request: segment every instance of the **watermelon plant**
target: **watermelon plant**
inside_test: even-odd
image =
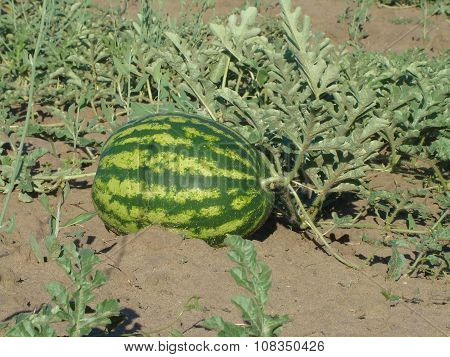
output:
[[[46,289],[51,297],[51,303],[45,304],[36,312],[18,314],[15,319],[15,323],[10,326],[5,335],[12,337],[52,337],[57,336],[56,326],[62,323],[66,325],[67,336],[84,336],[89,334],[93,328],[102,328],[111,323],[111,317],[118,315],[120,308],[116,299],[106,299],[96,304],[94,308],[88,306],[95,299],[94,290],[105,284],[107,280],[106,276],[99,270],[93,270],[95,265],[99,263],[99,259],[91,248],[78,250],[74,244],[70,243],[62,247],[57,262],[71,280],[73,286],[67,287],[59,282],[51,282],[46,285]]]
[[[31,248],[39,264],[46,264],[50,262],[56,262],[57,266],[64,271],[71,283],[68,287],[60,282],[53,281],[45,284],[45,289],[51,297],[51,302],[42,305],[37,311],[20,313],[15,316],[15,321],[6,321],[0,328],[7,328],[5,336],[18,337],[50,337],[62,335],[61,326],[65,325],[67,336],[82,336],[89,335],[94,328],[104,328],[111,323],[111,318],[119,315],[120,306],[116,299],[104,299],[92,307],[92,303],[95,299],[95,290],[107,283],[107,276],[101,271],[93,268],[101,262],[99,258],[91,248],[79,248],[72,242],[61,245],[58,238],[60,229],[81,224],[92,218],[95,213],[89,212],[80,214],[64,222],[61,222],[61,209],[71,190],[67,184],[58,190],[59,198],[55,208],[50,205],[48,198],[44,193],[41,197],[41,203],[50,216],[49,223],[50,231],[44,241],[47,254],[45,259],[40,244],[32,233],[29,239]],[[85,234],[82,230],[81,235]]]
[[[99,259],[92,249],[83,249],[79,250],[71,243],[60,247],[60,254],[57,260],[58,265],[62,268],[72,282],[73,286],[67,287],[59,282],[49,282],[45,287],[51,298],[51,303],[45,304],[36,312],[18,314],[15,319],[15,323],[10,324],[5,336],[14,337],[52,337],[57,336],[56,325],[66,324],[66,331],[68,336],[84,336],[89,334],[93,328],[101,328],[111,323],[111,317],[118,315],[120,308],[116,299],[106,299],[96,304],[95,309],[88,306],[95,299],[94,290],[105,284],[107,280],[106,276],[99,270],[93,270],[95,265],[99,263]]]
[[[67,335],[88,335],[93,327],[104,327],[120,308],[112,298],[94,305],[94,291],[107,280],[93,268],[99,261],[93,250],[77,248],[69,241],[83,236],[89,227],[68,232],[62,245],[59,236],[62,228],[78,225],[95,216],[89,210],[62,223],[69,186],[89,190],[100,217],[116,233],[129,233],[154,223],[209,242],[220,242],[227,232],[251,238],[270,212],[283,224],[317,240],[319,245],[349,267],[357,256],[361,264],[372,265],[384,260],[387,277],[395,281],[407,276],[445,278],[450,270],[449,195],[450,128],[449,115],[449,52],[434,53],[432,58],[419,49],[399,54],[364,50],[365,24],[370,18],[371,6],[421,6],[422,46],[425,42],[433,15],[448,16],[449,6],[445,1],[401,0],[354,0],[358,7],[346,13],[351,41],[336,47],[328,38],[311,30],[310,19],[287,0],[282,0],[267,13],[248,5],[225,17],[213,17],[208,24],[202,19],[213,6],[213,0],[196,0],[184,3],[182,14],[174,20],[158,9],[158,0],[139,1],[139,11],[135,18],[124,17],[129,1],[121,8],[102,8],[87,0],[0,1],[0,192],[4,193],[0,219],[0,244],[9,244],[10,235],[16,238],[22,228],[12,214],[16,198],[23,204],[39,200],[50,216],[48,233],[43,237],[32,231],[28,240],[40,265],[52,259],[66,272],[72,284],[50,283],[45,286],[52,300],[36,312],[17,315],[16,324],[7,320],[8,335],[58,335],[63,322]],[[252,242],[233,236],[224,241],[232,247],[231,257],[238,265],[230,271],[235,281],[251,295],[232,298],[246,324],[234,324],[216,316],[204,323],[221,335],[274,336],[289,318],[265,312],[271,280],[270,269],[257,259]],[[349,229],[354,251],[359,243],[366,244],[364,253],[346,259],[336,251],[340,246],[333,236]],[[402,300],[390,290],[394,283],[382,291],[388,300]],[[196,298],[183,307],[183,311],[199,308]],[[50,203],[54,194],[59,200],[53,208]]]
[[[224,242],[231,248],[228,257],[238,265],[230,270],[230,274],[238,285],[246,289],[251,295],[250,297],[241,295],[236,296],[232,298],[232,302],[238,307],[246,324],[242,325],[232,323],[224,321],[222,317],[218,316],[213,316],[207,319],[203,323],[203,327],[217,331],[219,337],[229,337],[233,336],[242,337],[272,337],[276,336],[281,332],[282,326],[291,320],[288,315],[270,315],[266,313],[265,306],[268,300],[268,293],[272,283],[271,269],[263,262],[258,260],[256,250],[253,244],[249,241],[245,240],[238,236],[228,235]]]

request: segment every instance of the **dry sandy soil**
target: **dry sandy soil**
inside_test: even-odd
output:
[[[419,9],[410,7],[396,8],[373,6],[370,10],[370,20],[364,27],[369,36],[361,41],[367,49],[378,51],[403,51],[410,48],[419,47],[425,48],[430,53],[435,53],[449,48],[450,28],[449,22],[442,16],[428,17],[426,28],[426,40],[423,40],[423,32],[424,28],[421,22],[424,13]],[[347,22],[345,20],[338,23],[338,17],[344,14],[347,7],[354,8],[353,0],[291,0],[293,6],[301,6],[303,15],[308,15],[311,19],[313,31],[322,32],[334,42],[338,44],[348,40]],[[233,11],[238,11],[241,6],[247,2],[243,0],[216,0],[216,7],[206,13],[205,22],[216,16],[226,15]],[[264,13],[278,17],[280,10],[277,0],[260,0],[261,6]],[[178,13],[180,9],[179,0],[161,0],[162,7],[171,15]],[[127,16],[134,17],[139,10],[139,0],[130,0],[127,12]],[[116,6],[124,2],[120,0],[97,0],[93,2],[106,6]],[[249,4],[255,1],[248,1]]]
[[[385,280],[389,250],[376,250],[360,242],[363,231],[337,231],[332,246],[350,260],[364,267],[364,257],[376,254],[373,264],[358,271],[347,268],[328,255],[304,234],[295,233],[272,217],[253,238],[260,258],[270,266],[273,272],[273,284],[267,309],[271,314],[289,314],[292,319],[283,329],[282,336],[446,336],[450,334],[450,324],[448,304],[450,297],[448,281],[422,278],[401,278],[397,283]],[[214,334],[200,327],[200,320],[215,314],[237,323],[242,322],[236,308],[230,301],[230,297],[243,292],[233,281],[228,272],[234,264],[226,257],[227,248],[213,248],[199,240],[184,240],[176,234],[157,228],[150,228],[136,235],[119,237],[107,231],[99,218],[95,218],[83,225],[85,236],[75,240],[77,246],[94,248],[102,261],[100,268],[106,272],[109,282],[99,290],[99,297],[114,297],[119,299],[126,319],[118,328],[116,333],[139,333],[155,335],[168,335],[170,328],[177,328],[188,336],[205,336]],[[45,282],[56,280],[67,283],[66,278],[53,262],[38,264],[29,246],[28,237],[32,232],[41,244],[48,231],[48,216],[37,201],[27,204],[20,203],[14,195],[9,210],[16,215],[16,229],[13,234],[3,236],[0,248],[0,321],[9,318],[20,311],[33,311],[49,300],[43,288]],[[368,48],[375,50],[402,50],[422,45],[421,33],[422,27],[414,24],[394,25],[391,20],[400,17],[418,19],[422,13],[416,9],[390,9],[373,7],[372,18],[367,27],[369,36],[364,42]],[[346,25],[337,23],[337,16],[343,13],[347,5],[345,1],[305,0],[294,2],[302,5],[304,13],[311,16],[314,30],[325,32],[336,44],[347,39]],[[68,202],[63,207],[63,221],[85,211],[93,211],[90,193],[90,181],[74,183]],[[430,53],[448,47],[449,29],[446,21],[433,16],[428,29],[430,35],[424,45]],[[173,322],[185,303],[193,296],[199,296],[205,311],[186,312],[178,321]],[[216,14],[224,14],[244,1],[217,1]],[[387,301],[382,294],[382,290],[390,290],[403,299],[394,304]],[[374,179],[378,185],[390,186],[394,181],[392,177],[379,176]],[[128,16],[135,16],[136,6],[132,0]],[[61,147],[60,154],[46,159],[60,161],[64,151]],[[60,236],[63,242],[73,238],[66,238],[63,230]],[[172,2],[168,2],[170,11],[176,11]],[[34,145],[49,145],[36,139]],[[100,1],[104,4],[114,5],[115,1]],[[396,182],[402,182],[402,177],[398,176]],[[52,195],[51,199],[54,204],[57,198]],[[378,232],[366,232],[373,236]]]

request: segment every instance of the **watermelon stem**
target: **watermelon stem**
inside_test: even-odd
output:
[[[296,177],[301,165],[302,164],[304,160],[304,156],[303,154],[299,154],[296,158],[293,169],[287,174],[286,178],[286,182],[290,184],[291,181]],[[305,150],[301,151],[304,152],[304,151]]]
[[[304,156],[300,154],[297,157],[292,170],[285,176],[276,173],[274,166],[270,164],[271,171],[274,176],[261,180],[261,185],[264,190],[268,190],[273,189],[277,186],[282,187],[291,192],[301,212],[301,214],[297,211],[292,212],[301,219],[305,221],[306,225],[309,226],[315,235],[317,240],[322,243],[327,248],[328,252],[340,262],[349,267],[359,271],[360,267],[348,261],[344,258],[331,247],[324,236],[317,227],[309,214],[301,201],[296,191],[291,184],[291,183],[295,178],[300,167],[303,161]],[[291,210],[292,205],[289,205],[290,201],[291,200],[287,199],[288,207]],[[273,155],[276,163],[280,159],[275,155]],[[302,229],[302,224],[299,225]],[[315,217],[314,212],[313,215]]]
[[[229,56],[226,56],[226,66],[225,64],[224,74],[222,80],[222,89],[226,88],[226,84],[228,76],[229,67],[230,63],[230,59],[231,60]]]
[[[33,180],[43,181],[52,180],[64,180],[64,181],[77,179],[87,177],[95,176],[96,172],[91,172],[87,173],[70,175],[37,175],[33,177]]]
[[[360,267],[350,262],[344,258],[331,247],[324,236],[317,227],[314,223],[300,199],[296,191],[291,184],[296,172],[299,168],[298,162],[302,160],[297,160],[292,171],[286,176],[275,176],[271,177],[261,180],[261,185],[264,190],[269,190],[275,188],[274,186],[280,186],[285,188],[291,192],[301,212],[301,215],[297,210],[296,214],[300,219],[304,220],[307,226],[309,226],[315,235],[317,240],[322,243],[327,249],[330,254],[335,257],[338,261],[351,268],[358,270],[360,270]]]
[[[323,235],[314,223],[301,201],[297,193],[293,187],[289,183],[288,187],[292,194],[301,212],[301,216],[299,213],[299,218],[301,217],[311,229],[315,235],[318,240],[324,244],[330,254],[335,257],[338,261],[351,268],[358,270],[360,270],[360,267],[350,262],[344,258],[331,247]]]
[[[264,179],[261,180],[261,185],[263,189],[267,191],[271,190],[276,186],[280,186],[285,187],[289,184],[284,176],[274,176]]]
[[[34,188],[35,191],[40,193],[44,192],[51,192],[58,188],[63,182],[89,177],[95,176],[96,172],[88,172],[90,173],[85,173],[69,175],[63,175],[59,174],[51,175],[37,175],[32,177],[32,181],[37,187]],[[42,185],[43,181],[49,181],[54,182],[50,185],[45,187]]]

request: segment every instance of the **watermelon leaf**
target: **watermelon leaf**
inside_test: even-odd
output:
[[[65,223],[60,226],[61,228],[68,227],[74,225],[81,224],[89,220],[95,216],[96,214],[96,212],[94,211],[92,212],[88,212],[80,214],[73,218],[69,220]]]
[[[228,322],[225,322],[222,317],[214,316],[207,319],[203,322],[203,327],[204,327],[210,330],[214,330],[218,331],[218,337],[228,337],[232,336],[237,337],[244,337],[248,336],[247,329],[243,326],[236,325]]]
[[[404,255],[400,253],[398,249],[398,245],[392,245],[392,254],[390,259],[388,263],[388,275],[390,279],[394,280],[398,280],[401,276],[404,270],[406,262]]]
[[[257,260],[257,254],[254,245],[249,241],[235,235],[228,235],[224,242],[227,245],[231,248],[229,255],[230,259],[238,265],[231,269],[230,273],[237,284],[243,287],[250,293],[250,297],[241,295],[233,297],[232,301],[239,309],[246,325],[242,326],[226,322],[220,316],[214,316],[206,320],[203,324],[205,328],[218,331],[218,336],[276,336],[280,331],[281,326],[291,320],[287,315],[279,316],[275,316],[269,315],[264,311],[264,307],[268,299],[268,292],[271,286],[271,269],[264,263]]]
[[[81,336],[88,335],[94,327],[103,327],[111,323],[110,317],[119,315],[120,307],[116,299],[106,299],[98,303],[94,309],[88,307],[88,303],[94,300],[95,296],[93,290],[106,283],[106,276],[99,270],[94,271],[94,266],[100,262],[93,250],[87,249],[78,250],[72,242],[61,249],[61,255],[57,260],[58,264],[65,272],[72,282],[69,289],[60,282],[48,282],[45,287],[51,298],[51,303],[44,305],[38,312],[21,314],[17,316],[15,324],[7,331],[6,336],[56,336],[56,331],[50,326],[55,323],[65,322],[67,326],[67,332],[69,336]]]

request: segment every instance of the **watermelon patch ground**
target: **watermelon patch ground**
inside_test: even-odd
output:
[[[293,321],[284,326],[282,336],[441,336],[450,334],[448,315],[449,288],[448,280],[405,277],[398,282],[386,281],[386,265],[391,251],[387,248],[378,250],[373,264],[361,273],[347,268],[328,255],[306,236],[288,229],[273,216],[253,237],[259,257],[269,265],[273,273],[273,282],[267,310],[270,314],[289,314]],[[243,292],[231,279],[228,270],[234,265],[226,256],[227,248],[213,248],[200,240],[186,240],[174,233],[156,227],[147,229],[139,233],[120,237],[108,231],[97,216],[81,226],[87,233],[82,237],[64,237],[65,229],[61,233],[62,240],[75,242],[78,247],[93,248],[101,259],[101,267],[110,281],[99,290],[99,298],[118,298],[128,320],[115,332],[120,334],[156,330],[173,320],[192,296],[199,296],[205,312],[194,311],[187,313],[172,327],[184,332],[186,336],[212,336],[213,333],[197,326],[198,321],[213,315],[223,316],[225,320],[241,323],[240,317],[230,297]],[[54,262],[38,264],[28,242],[30,231],[41,240],[48,234],[48,215],[37,200],[26,204],[19,201],[17,193],[13,193],[8,212],[15,215],[17,224],[14,233],[5,236],[0,244],[0,321],[10,318],[14,313],[35,310],[49,299],[43,287],[46,282],[55,281],[69,282]],[[394,18],[419,18],[421,13],[419,9],[396,9],[376,8],[367,29],[369,37],[363,41],[368,49],[383,50],[390,44],[392,49],[398,51],[418,46],[421,27],[416,28],[398,41],[399,37],[411,29],[412,25],[391,23]],[[292,2],[302,6],[304,12],[311,16],[315,31],[324,31],[336,44],[347,39],[347,25],[335,23],[337,16],[345,11],[346,1],[305,0]],[[362,261],[373,252],[368,245],[361,244],[362,229],[337,230],[331,245],[346,257]],[[68,201],[64,206],[62,221],[84,212],[92,211],[91,190],[92,178],[72,183],[72,189]],[[448,23],[441,19],[433,19],[426,48],[430,54],[448,46]],[[57,155],[46,154],[39,162],[54,161],[55,166],[61,164],[70,147],[57,141],[52,149],[45,140],[30,138],[29,143],[37,147],[44,146],[61,154]],[[409,185],[401,175],[378,174],[373,177],[373,185],[396,182],[401,188]],[[241,0],[229,0],[215,11],[222,14],[241,4]],[[387,301],[381,293],[386,288],[402,298],[400,302],[394,304]],[[127,16],[135,16],[136,1],[131,1]],[[114,0],[96,0],[101,5],[114,4]],[[167,336],[169,330],[163,330],[158,335]],[[56,204],[56,196],[50,196],[51,203]],[[46,123],[52,123],[54,118],[46,118]],[[171,1],[168,10],[175,11]]]

